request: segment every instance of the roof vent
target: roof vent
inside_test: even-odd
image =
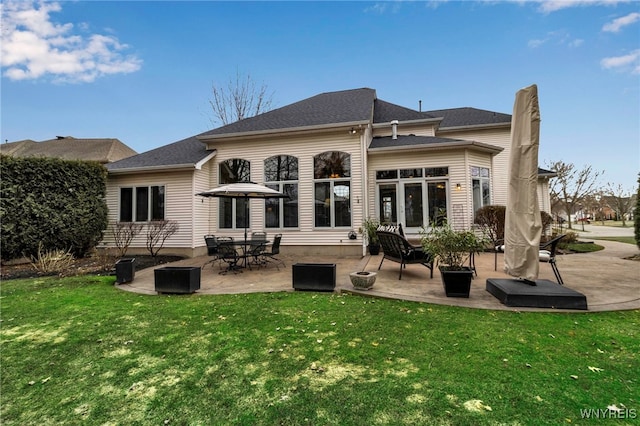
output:
[[[391,121],[392,131],[392,139],[395,140],[397,139],[397,132],[398,120],[393,120]]]

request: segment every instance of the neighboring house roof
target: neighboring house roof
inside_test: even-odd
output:
[[[380,137],[374,137],[369,147],[369,152],[384,151],[402,149],[414,149],[418,148],[433,149],[446,149],[468,147],[472,146],[484,151],[496,153],[502,152],[503,148],[481,142],[458,139],[425,136],[407,135],[398,135],[396,140],[390,136]]]
[[[139,170],[148,170],[156,168],[195,168],[199,164],[211,156],[215,155],[215,151],[208,151],[204,143],[192,136],[188,138],[115,162],[107,165],[108,172],[121,172]]]
[[[552,177],[556,177],[557,176],[557,172],[545,169],[538,167],[538,176]]]
[[[136,155],[135,151],[117,139],[111,138],[89,139],[79,139],[69,136],[38,142],[31,140],[19,141],[0,145],[0,153],[20,157],[50,157],[68,160],[75,160],[96,161],[104,164],[113,162],[128,157]]]

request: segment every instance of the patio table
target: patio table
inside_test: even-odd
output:
[[[242,249],[242,253],[237,256],[242,259],[242,267],[245,268],[247,267],[247,258],[252,256],[252,254],[248,253],[248,247],[255,246],[269,245],[270,241],[265,239],[253,239],[249,240],[244,240],[222,241],[217,242],[220,245],[226,245],[231,246]]]

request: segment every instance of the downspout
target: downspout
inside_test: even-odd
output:
[[[367,144],[367,136],[369,128],[368,125],[360,134],[360,143],[362,163],[361,177],[362,185],[362,220],[366,219],[368,212],[368,169]],[[362,254],[363,258],[366,255],[367,251],[366,245],[364,244],[365,238],[363,232],[362,247]]]

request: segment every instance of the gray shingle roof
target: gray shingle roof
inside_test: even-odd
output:
[[[375,90],[367,88],[323,93],[268,112],[217,128],[202,134],[203,136],[285,129],[333,124],[359,122],[366,122],[371,120],[373,113],[373,106],[376,95]]]
[[[423,146],[444,144],[447,143],[462,142],[462,140],[458,139],[425,136],[407,135],[398,135],[397,140],[389,136],[383,137],[374,137],[368,149],[373,149],[408,146]]]
[[[511,124],[511,115],[490,111],[468,107],[447,109],[439,110],[427,111],[423,114],[433,117],[443,117],[440,127],[441,130],[452,127],[456,127],[477,125],[498,124]]]
[[[450,109],[421,112],[377,99],[375,90],[367,88],[322,93],[277,109],[205,132],[108,165],[110,171],[133,169],[155,168],[163,166],[183,166],[194,165],[211,154],[198,137],[233,135],[237,133],[271,131],[345,123],[366,122],[382,123],[393,120],[408,121],[444,117],[440,127],[451,127],[500,123],[510,123],[511,119],[509,115],[471,108]],[[411,145],[435,144],[455,141],[455,139],[402,136],[403,143]],[[372,142],[372,147],[382,147],[386,142],[381,138]],[[396,140],[392,146],[398,146]]]
[[[204,143],[192,136],[188,138],[154,149],[132,157],[127,158],[107,165],[107,170],[112,171],[127,169],[149,168],[163,166],[194,165],[199,162],[212,153],[212,151],[207,151]]]
[[[89,139],[77,138],[66,136],[40,142],[35,142],[31,140],[27,140],[6,144],[0,146],[0,152],[15,156],[26,157],[51,157],[69,160],[75,160],[96,161],[105,164],[138,154],[135,151],[117,139],[113,138],[93,138]]]

